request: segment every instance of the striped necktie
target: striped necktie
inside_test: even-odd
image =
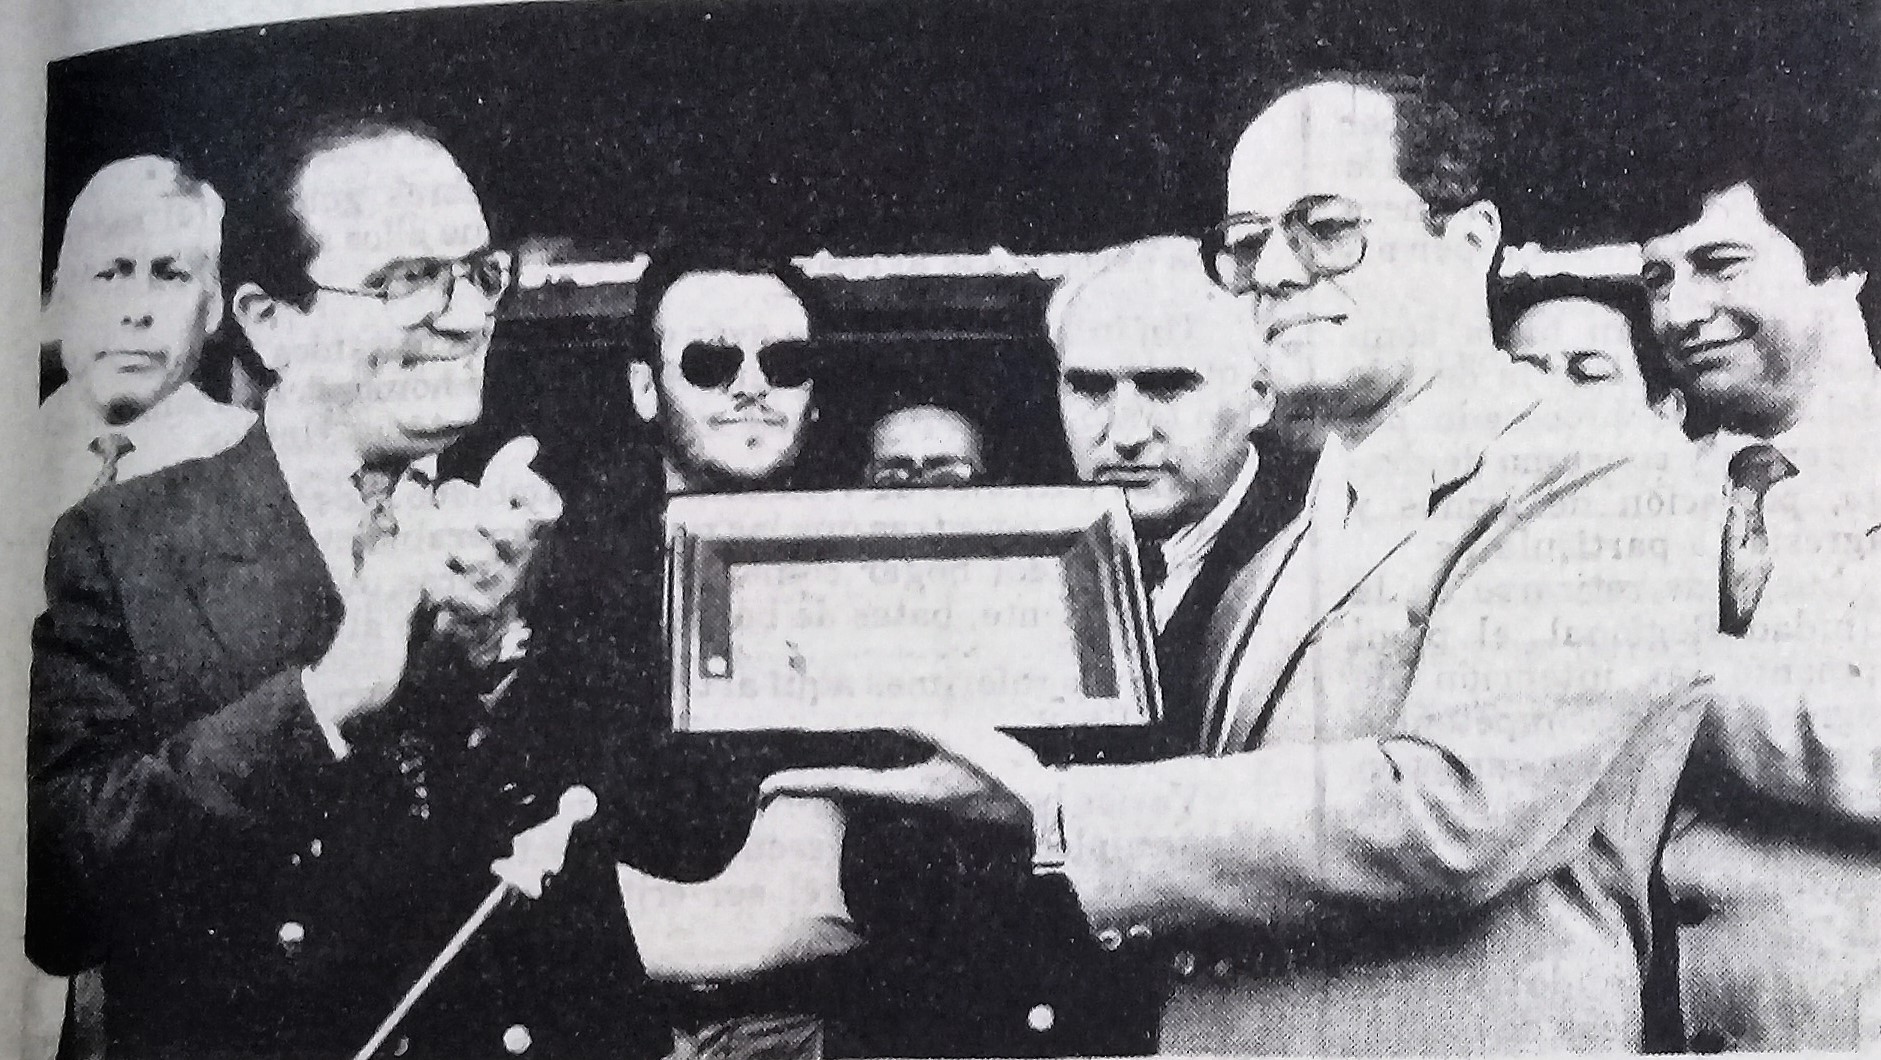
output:
[[[100,459],[100,468],[87,493],[93,493],[115,483],[118,479],[120,462],[124,456],[134,451],[135,446],[125,434],[117,432],[108,432],[93,439],[89,444],[88,449]]]
[[[1763,505],[1770,487],[1797,474],[1799,470],[1772,445],[1760,442],[1746,447],[1735,454],[1728,465],[1731,485],[1721,551],[1720,592],[1720,631],[1733,636],[1744,636],[1774,568]]]

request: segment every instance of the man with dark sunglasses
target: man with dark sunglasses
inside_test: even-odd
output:
[[[634,358],[629,370],[634,410],[658,431],[669,493],[761,489],[785,481],[803,446],[807,427],[814,419],[810,304],[815,300],[804,275],[788,263],[741,259],[739,255],[697,252],[665,255],[652,262],[637,285]]]
[[[522,597],[544,533],[561,515],[561,497],[529,468],[536,443],[518,438],[491,459],[479,482],[433,482],[434,458],[478,421],[497,304],[510,282],[510,255],[493,247],[480,198],[456,160],[427,130],[373,119],[292,129],[256,160],[224,254],[234,315],[256,353],[277,377],[259,424],[230,450],[101,492],[61,520],[49,555],[48,609],[34,630],[28,951],[49,970],[103,963],[110,1056],[352,1056],[491,886],[491,861],[508,853],[512,834],[554,812],[542,737],[560,726],[516,711],[504,695],[527,649]],[[387,1054],[453,1057],[505,1054],[579,1030],[584,1047],[613,1042],[632,983],[614,988],[606,969],[631,969],[623,919],[577,931],[587,950],[620,939],[619,959],[586,964],[580,992],[555,978],[571,962],[546,960],[544,907],[508,910],[397,1029]]]

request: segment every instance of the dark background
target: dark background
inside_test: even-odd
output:
[[[254,142],[291,116],[319,109],[380,108],[436,126],[480,189],[500,238],[575,236],[580,246],[625,254],[677,233],[766,238],[807,253],[1090,249],[1160,231],[1198,231],[1217,217],[1221,165],[1215,115],[1237,78],[1271,81],[1305,67],[1386,67],[1438,74],[1465,83],[1498,117],[1502,209],[1511,241],[1564,244],[1629,235],[1628,203],[1678,149],[1669,126],[1744,108],[1844,149],[1867,144],[1881,61],[1881,11],[1855,0],[1485,3],[1330,0],[1006,3],[989,0],[850,0],[812,3],[557,3],[368,16],[218,33],[103,52],[54,64],[49,83],[46,259],[49,275],[67,205],[92,171],[118,156],[151,151],[177,158],[220,187],[231,187]],[[995,451],[1015,479],[1061,476],[1063,457],[1032,444],[1050,416],[1049,355],[1033,329],[912,322],[904,330],[942,333],[911,341],[894,326],[853,325],[854,366],[821,392],[826,415],[812,477],[852,475],[861,424],[899,401],[937,396],[988,421]],[[616,343],[606,321],[535,321],[507,324],[493,378],[491,416],[532,430],[560,420],[573,432],[629,422]]]

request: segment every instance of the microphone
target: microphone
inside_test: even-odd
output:
[[[509,893],[520,893],[534,900],[541,897],[548,877],[563,869],[573,827],[594,817],[598,803],[593,791],[582,785],[572,785],[561,796],[555,816],[520,833],[513,840],[511,854],[492,863],[491,871],[499,880],[488,895],[442,949],[352,1060],[370,1060],[445,968],[458,955]]]

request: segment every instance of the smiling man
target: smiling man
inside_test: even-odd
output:
[[[28,956],[53,973],[103,964],[109,1056],[351,1056],[489,886],[489,867],[516,828],[548,815],[516,804],[537,778],[511,755],[531,735],[515,712],[492,712],[520,655],[519,597],[543,532],[560,514],[560,497],[528,468],[535,443],[516,440],[491,461],[480,482],[430,485],[425,465],[479,419],[484,366],[509,272],[508,254],[492,247],[480,200],[452,155],[425,131],[369,119],[292,131],[258,160],[229,261],[235,315],[259,357],[278,377],[260,423],[230,449],[99,493],[67,513],[55,531],[48,564],[48,608],[34,629],[29,756]],[[398,1053],[455,1057],[497,1052],[522,1014],[485,996],[453,1003],[442,992],[415,1013]],[[524,986],[538,976],[463,972],[466,990]]]
[[[1590,444],[1572,432],[1589,400],[1512,365],[1492,344],[1485,291],[1501,228],[1482,175],[1485,145],[1467,115],[1422,81],[1351,74],[1315,77],[1266,100],[1235,143],[1227,181],[1227,221],[1206,240],[1202,265],[1253,314],[1281,406],[1297,402],[1328,434],[1303,513],[1239,572],[1196,649],[1211,680],[1198,753],[1156,763],[1047,768],[1020,742],[991,731],[929,733],[937,756],[904,770],[805,770],[772,778],[770,791],[892,801],[1030,834],[1039,872],[1062,873],[1102,949],[1164,961],[1171,974],[1158,1043],[1162,1051],[1250,1054],[1438,1054],[1639,1048],[1648,873],[1676,774],[1697,719],[1697,663],[1656,648],[1692,649],[1707,633],[1703,520],[1655,515],[1624,524],[1625,539],[1664,545],[1573,547],[1621,529],[1608,516],[1645,493],[1690,488],[1682,442],[1641,413]]]
[[[187,459],[211,455],[234,445],[255,421],[252,413],[213,401],[191,383],[206,340],[223,318],[224,304],[220,280],[223,204],[217,192],[165,158],[141,156],[115,161],[97,172],[76,198],[69,213],[46,310],[68,380],[41,406],[40,429],[58,456],[53,467],[54,493],[48,514],[54,516],[96,488],[149,473]]]
[[[1881,831],[1881,731],[1875,720],[1881,626],[1881,378],[1859,300],[1875,258],[1873,225],[1876,189],[1860,162],[1844,162],[1758,129],[1691,151],[1689,170],[1659,190],[1642,271],[1659,340],[1700,421],[1713,426],[1698,445],[1725,503],[1718,513],[1718,627],[1729,636],[1717,700],[1700,730],[1665,865],[1677,916],[1686,1028],[1697,1050],[1849,1049],[1871,1043],[1881,974],[1876,837]]]

